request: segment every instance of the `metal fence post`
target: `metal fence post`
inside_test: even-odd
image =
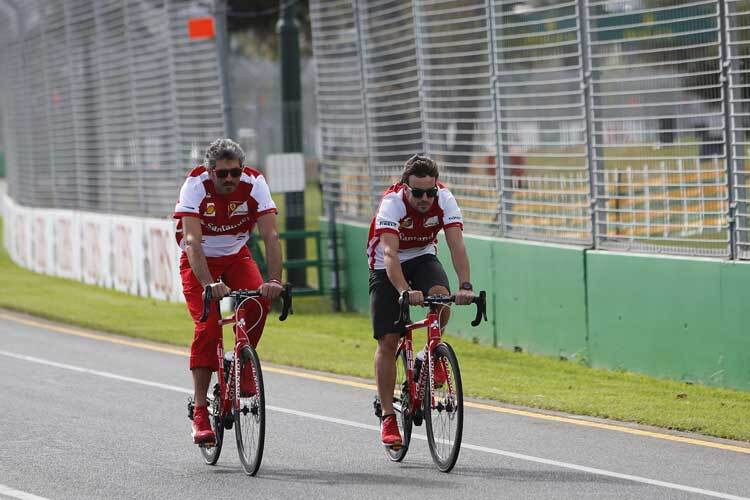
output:
[[[225,134],[235,140],[236,140],[232,113],[230,83],[229,85],[230,76],[227,62],[229,49],[229,36],[227,28],[227,0],[216,0],[215,8],[216,30],[216,35],[218,58],[219,76],[221,83],[223,102],[223,113]]]
[[[597,174],[595,148],[596,135],[594,131],[595,125],[593,118],[593,77],[591,65],[590,36],[588,23],[589,21],[587,0],[577,0],[579,14],[578,17],[581,45],[583,73],[582,85],[584,92],[584,105],[586,128],[586,143],[589,179],[589,208],[591,220],[591,244],[594,249],[597,245],[597,236],[599,232],[597,225],[597,190],[596,186]]]
[[[504,191],[504,162],[505,156],[502,141],[502,128],[501,124],[502,117],[499,102],[499,93],[497,83],[497,69],[495,27],[495,8],[492,0],[486,0],[487,12],[490,18],[488,23],[489,29],[488,37],[490,64],[490,83],[491,87],[490,92],[494,117],[495,147],[495,180],[498,193],[498,212],[499,226],[498,231],[501,236],[505,233],[505,212],[503,203]]]
[[[418,87],[420,118],[422,141],[422,147],[425,154],[430,154],[427,150],[427,135],[425,131],[425,111],[424,101],[425,97],[424,82],[424,65],[422,62],[420,32],[421,34],[420,23],[420,11],[419,4],[420,0],[412,0],[412,11],[414,32],[415,48],[415,58],[417,63]]]
[[[71,50],[72,46],[71,42],[73,21],[68,2],[63,2],[64,23],[67,66],[71,70],[69,76],[69,95],[71,103],[71,115],[72,119],[70,125],[73,130],[74,154],[74,163],[76,200],[72,207],[65,207],[68,208],[82,209],[82,200],[83,196],[82,185],[81,163],[79,157],[79,145],[77,115],[76,111],[77,105],[75,96],[78,80],[76,68],[73,62]]]
[[[737,206],[733,175],[735,170],[734,165],[734,124],[732,91],[730,79],[731,59],[729,37],[729,21],[726,6],[726,0],[718,0],[720,15],[721,57],[721,73],[725,129],[725,158],[726,164],[728,208],[727,218],[729,237],[729,253],[730,259],[736,259],[738,254],[736,240],[736,213]]]
[[[329,245],[332,262],[331,277],[331,285],[333,308],[335,312],[341,312],[341,306],[339,268],[338,239],[337,231],[336,208],[336,201],[329,202],[328,214],[329,228]]]
[[[359,0],[352,0],[354,21],[357,34],[357,39],[358,51],[360,61],[361,97],[364,126],[365,142],[365,157],[366,169],[370,183],[369,196],[369,205],[371,214],[374,215],[375,206],[374,201],[378,195],[375,191],[375,185],[370,158],[369,119],[368,120],[367,85],[367,81],[365,72],[366,52],[365,42],[363,39],[359,10],[360,10]]]

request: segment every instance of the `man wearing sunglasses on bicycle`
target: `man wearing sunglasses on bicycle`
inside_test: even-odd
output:
[[[395,358],[399,338],[404,331],[394,326],[399,316],[398,299],[407,289],[410,305],[421,305],[425,295],[449,295],[449,281],[443,268],[436,256],[438,232],[444,231],[459,285],[455,303],[461,305],[469,304],[474,296],[468,259],[462,235],[463,223],[461,212],[453,195],[444,185],[438,182],[438,170],[436,162],[424,155],[414,155],[405,162],[400,182],[386,190],[370,226],[367,251],[370,269],[369,286],[373,336],[378,342],[375,358],[375,371],[378,393],[382,406],[381,439],[384,445],[391,447],[401,446],[401,439],[392,403],[396,373]],[[436,365],[434,378],[437,385],[443,384],[446,377],[440,365]],[[441,314],[441,326],[445,326],[450,312],[446,307]]]
[[[206,286],[211,286],[213,298],[221,298],[233,289],[259,289],[264,298],[256,311],[249,310],[247,316],[238,320],[247,324],[248,342],[255,347],[261,336],[271,301],[282,293],[281,276],[281,250],[276,223],[277,210],[264,177],[259,171],[243,166],[244,153],[240,146],[230,139],[220,138],[211,143],[206,151],[204,164],[193,169],[188,175],[181,189],[173,216],[179,220],[176,231],[177,242],[183,250],[180,263],[183,291],[189,312],[195,323],[194,339],[191,346],[190,367],[193,376],[195,405],[192,431],[193,443],[206,445],[214,443],[216,438],[211,429],[207,409],[207,394],[212,372],[217,369],[216,349],[222,330],[220,325],[218,307],[213,307],[206,323],[198,322],[203,310],[203,293]],[[264,283],[261,274],[246,245],[256,223],[264,243],[270,281]],[[254,393],[254,380],[240,380],[240,393],[247,395]]]

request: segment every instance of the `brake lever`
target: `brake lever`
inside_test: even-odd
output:
[[[472,326],[475,327],[479,325],[482,320],[487,321],[486,312],[486,291],[480,291],[479,296],[474,299],[474,303],[475,303],[477,307],[477,311],[475,319],[471,323]]]
[[[207,319],[209,315],[212,296],[211,285],[205,287],[204,292],[204,305],[202,314],[198,321],[203,324]]]
[[[284,284],[284,290],[282,294],[282,298],[283,302],[282,311],[279,317],[279,321],[284,321],[288,316],[290,314],[294,314],[292,307],[292,288],[291,284]]]
[[[399,307],[400,307],[398,320],[394,324],[395,327],[402,328],[407,324],[411,322],[409,310],[409,291],[405,290],[401,295],[399,299]]]

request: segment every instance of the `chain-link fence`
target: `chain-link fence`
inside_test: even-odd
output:
[[[171,212],[185,172],[200,161],[203,147],[224,132],[222,97],[214,38],[191,39],[188,35],[188,19],[212,16],[214,0],[53,0],[45,1],[0,0],[0,68],[0,96],[4,117],[9,194],[21,205],[165,217]]]
[[[434,0],[392,1],[312,0],[311,5],[320,109],[325,200],[338,202],[342,216],[365,222],[372,214],[384,186],[396,181],[402,162],[416,152],[426,152],[442,164],[441,175],[456,195],[471,232],[593,246],[597,248],[724,257],[750,258],[748,135],[750,128],[750,40],[750,0],[574,0],[570,1],[516,0]]]

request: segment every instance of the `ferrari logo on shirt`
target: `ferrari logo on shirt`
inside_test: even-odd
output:
[[[215,204],[213,203],[207,203],[205,213],[206,216],[215,216]]]
[[[248,213],[247,201],[242,203],[235,201],[231,201],[228,206],[230,215],[244,215]]]
[[[435,226],[439,224],[438,216],[432,216],[425,220],[424,224],[423,225],[425,228]]]
[[[407,217],[402,220],[400,224],[400,228],[408,229],[413,227],[413,221],[411,217]]]

